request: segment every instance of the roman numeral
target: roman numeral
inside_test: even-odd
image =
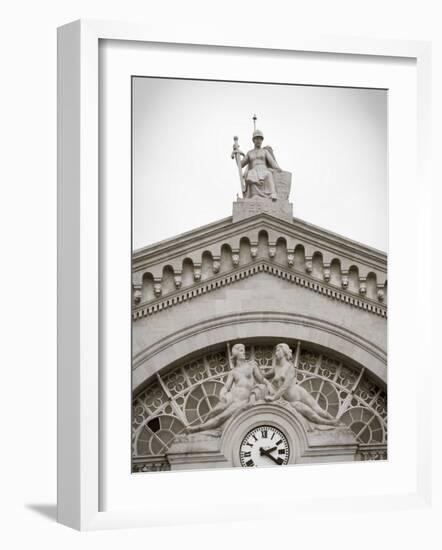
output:
[[[268,433],[267,429],[263,429],[265,430],[261,430],[261,434],[262,438],[266,438],[268,437]]]
[[[251,451],[246,452],[242,453],[244,454],[244,457],[251,457]]]
[[[258,438],[254,435],[256,434],[252,434],[252,437],[256,440],[254,441],[258,441]]]
[[[278,452],[280,454],[285,454],[285,449],[279,449]]]
[[[282,443],[282,439],[280,439],[280,440],[276,442],[277,447],[278,446]]]
[[[253,460],[250,460],[246,462],[246,466],[250,467],[254,466],[254,464]]]

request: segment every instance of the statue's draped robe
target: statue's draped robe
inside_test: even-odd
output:
[[[244,177],[246,184],[246,190],[244,196],[246,198],[260,197],[276,199],[276,189],[273,174],[273,169],[278,169],[279,167],[270,151],[270,148],[263,148],[261,149],[254,149],[248,152],[246,157],[248,161],[249,166],[255,162],[258,157],[265,161],[265,164],[255,164],[255,166],[246,170]]]

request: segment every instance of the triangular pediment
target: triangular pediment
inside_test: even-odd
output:
[[[259,275],[278,278],[290,285],[295,284],[309,291],[321,295],[326,299],[336,300],[376,315],[386,317],[387,313],[386,306],[368,298],[357,297],[352,294],[330,284],[319,282],[306,275],[265,260],[259,260],[248,265],[242,266],[207,280],[196,283],[189,288],[181,289],[146,303],[141,304],[133,310],[132,316],[135,321],[143,317],[159,313],[179,305],[184,302],[197,299],[201,296],[208,294]]]

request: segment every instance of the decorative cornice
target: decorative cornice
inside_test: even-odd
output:
[[[226,228],[232,226],[232,216],[225,218],[217,221],[197,228],[141,248],[134,251],[132,255],[132,259],[134,266],[146,256],[152,257],[158,254],[169,256],[171,251],[186,245],[186,243],[195,243],[197,240],[210,238],[214,235],[218,234]]]
[[[207,225],[135,251],[132,257],[132,271],[147,270],[153,265],[160,263],[165,263],[178,256],[191,255],[193,251],[203,248],[208,248],[215,243],[243,234],[247,237],[247,232],[259,229],[269,229],[280,233],[282,237],[289,236],[298,241],[314,248],[326,250],[332,255],[343,256],[356,263],[361,263],[375,270],[386,272],[387,268],[387,257],[385,253],[296,218],[289,222],[279,219],[265,213],[260,213],[255,216],[233,223],[231,217]]]
[[[160,312],[207,293],[229,285],[246,278],[251,277],[259,273],[267,273],[281,278],[331,299],[337,300],[352,306],[383,317],[387,317],[387,307],[368,298],[364,295],[356,295],[322,281],[321,282],[303,273],[298,272],[292,268],[287,268],[263,259],[235,269],[227,273],[214,277],[203,282],[197,283],[186,289],[180,289],[161,298],[134,307],[132,311],[132,317],[135,321],[140,318]]]
[[[366,445],[360,444],[358,449],[358,453],[361,461],[365,461],[380,460],[388,460],[388,452],[386,444],[376,444]]]
[[[166,455],[147,456],[132,457],[132,472],[135,473],[153,472],[166,471],[170,471],[170,464],[166,456]]]

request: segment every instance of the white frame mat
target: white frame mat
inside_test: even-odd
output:
[[[418,239],[418,258],[414,258],[418,283],[414,296],[408,298],[409,322],[413,325],[415,353],[424,356],[431,344],[431,228],[431,184],[429,179],[430,125],[430,47],[429,43],[348,38],[283,37],[270,43],[246,31],[241,37],[233,36],[226,30],[224,39],[211,42],[204,34],[187,36],[185,29],[170,35],[134,24],[93,21],[77,21],[59,28],[58,34],[58,522],[80,530],[147,526],[208,521],[223,521],[290,516],[294,514],[326,514],[339,506],[340,514],[357,508],[362,512],[429,507],[431,500],[431,434],[429,421],[431,405],[427,389],[431,387],[431,361],[421,361],[419,377],[414,378],[409,412],[405,410],[406,404],[393,393],[393,426],[400,426],[400,414],[410,417],[409,430],[413,432],[412,457],[401,470],[393,429],[391,442],[393,460],[386,464],[365,464],[367,474],[396,477],[396,489],[388,485],[384,491],[334,492],[313,487],[309,498],[303,493],[299,498],[289,491],[277,498],[284,506],[273,514],[265,490],[261,499],[253,489],[257,484],[286,487],[300,479],[297,468],[257,471],[189,472],[130,476],[130,470],[105,455],[129,444],[124,431],[131,429],[126,423],[130,384],[125,391],[126,401],[116,407],[122,419],[115,428],[114,441],[108,444],[103,436],[104,428],[111,419],[107,401],[116,396],[117,378],[112,386],[104,385],[102,378],[104,360],[101,343],[103,332],[103,304],[109,299],[102,275],[108,266],[104,253],[102,232],[111,230],[102,220],[104,209],[100,175],[100,139],[99,116],[101,110],[99,89],[100,40],[126,41],[129,46],[135,43],[175,45],[177,52],[183,45],[229,48],[230,55],[243,55],[248,49],[280,55],[295,52],[412,59],[416,66],[417,90],[410,90],[413,99],[417,95],[417,124],[407,146],[412,145],[417,173],[393,173],[393,179],[403,178],[405,192],[413,191],[413,195],[404,201],[406,213],[413,211],[410,233]],[[231,503],[220,492],[218,505],[209,507],[183,491],[202,490],[208,483],[220,488],[240,483],[250,487],[249,497],[235,497]],[[394,217],[396,225],[390,228],[389,270],[395,281],[399,280],[399,265],[406,250],[395,237],[404,222],[404,213]],[[346,467],[352,480],[363,474],[357,465],[327,465],[325,470],[320,466],[304,467],[305,476],[315,476],[318,480],[340,475]],[[400,324],[400,286],[391,293],[390,329]],[[141,492],[152,491],[144,506],[131,501],[130,494],[139,487]],[[390,143],[390,155],[397,160],[405,151],[396,139]],[[395,191],[390,197],[390,212],[404,207],[396,203],[400,193]],[[406,354],[392,347],[394,365],[406,360]],[[176,491],[174,502],[159,498],[162,486],[167,496]],[[412,371],[409,358],[402,371],[409,375]],[[118,490],[110,487],[119,475]],[[109,363],[113,378],[115,366]]]

